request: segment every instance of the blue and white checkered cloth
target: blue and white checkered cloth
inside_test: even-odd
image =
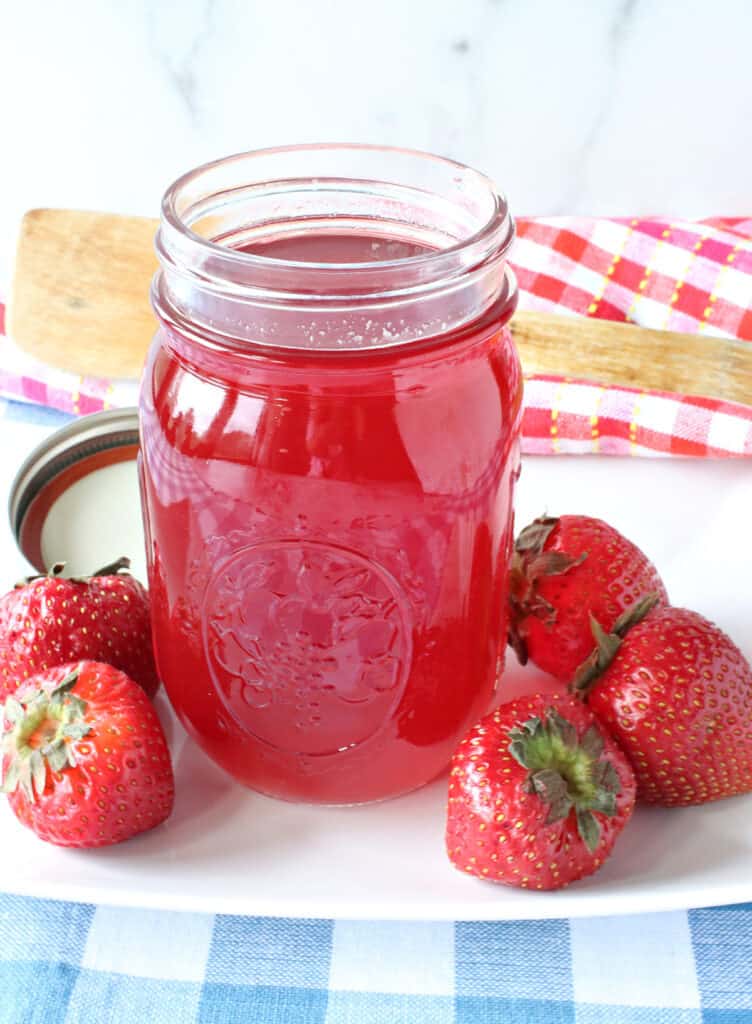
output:
[[[750,1024],[752,1020],[752,905],[666,914],[535,922],[463,923],[368,922],[274,919],[120,909],[7,896],[0,897],[0,1024],[348,1024],[686,1024]]]
[[[0,895],[0,1024],[355,1024],[718,1024],[752,1024],[752,904],[711,910],[612,918],[495,923],[390,922],[272,919],[114,908]],[[50,410],[0,400],[0,420],[53,429],[70,418]]]

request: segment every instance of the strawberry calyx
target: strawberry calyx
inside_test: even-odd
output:
[[[115,575],[122,573],[127,574],[131,564],[130,558],[122,556],[87,576],[68,577],[69,582],[76,582],[85,583],[94,578]],[[65,568],[66,562],[55,562],[47,572],[25,577],[16,583],[14,589],[20,589],[28,584],[41,579],[56,579],[61,577]]]
[[[44,792],[48,768],[55,773],[77,765],[72,742],[83,738],[92,730],[85,720],[86,702],[71,692],[79,679],[79,670],[76,666],[53,691],[38,690],[19,696],[8,696],[4,706],[4,718],[10,724],[2,738],[3,793],[11,793],[20,787],[27,798],[32,802]]]
[[[574,557],[562,551],[544,550],[547,541],[559,522],[557,517],[540,516],[521,531],[516,540],[510,568],[510,623],[507,641],[517,655],[520,664],[525,665],[528,659],[527,647],[521,628],[524,619],[532,615],[552,625],[556,618],[556,608],[538,592],[538,584],[542,578],[563,574],[585,561],[586,553]]]
[[[616,798],[621,788],[618,774],[612,762],[601,758],[604,740],[596,724],[591,725],[580,739],[574,725],[560,715],[554,707],[548,707],[543,718],[537,716],[509,731],[509,752],[528,773],[524,785],[525,791],[536,796],[550,807],[545,824],[563,820],[574,810],[580,836],[590,852],[596,852],[602,828],[595,814],[614,816],[616,812]]]
[[[55,562],[46,573],[35,574],[24,577],[16,582],[14,586],[16,590],[21,589],[27,585],[37,580],[44,579],[56,579],[62,575],[65,567],[65,562]]]
[[[101,577],[113,575],[117,575],[121,573],[127,574],[131,564],[130,557],[122,556],[114,561],[97,570],[88,577],[84,577],[81,579],[90,579],[96,577]]]
[[[579,666],[569,687],[571,692],[584,696],[592,689],[595,683],[611,664],[625,637],[632,627],[644,619],[659,601],[659,594],[653,591],[637,602],[617,619],[611,632],[607,633],[592,613],[590,615],[590,625],[595,644],[593,651]]]

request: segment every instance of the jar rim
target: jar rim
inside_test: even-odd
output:
[[[389,270],[435,264],[438,260],[468,249],[485,240],[498,240],[493,250],[504,254],[513,241],[514,227],[506,196],[498,190],[488,175],[453,159],[417,149],[376,144],[336,143],[304,143],[242,151],[206,162],[186,172],[173,181],[164,194],[161,207],[163,221],[208,254],[245,266],[277,266],[299,271],[314,270],[334,273],[338,271],[361,271],[365,268]],[[493,206],[486,221],[471,234],[446,247],[418,254],[387,260],[348,262],[297,260],[245,252],[219,243],[196,232],[177,209],[180,194],[216,169],[256,158],[291,155],[297,153],[320,153],[324,150],[343,153],[366,153],[405,156],[441,165],[474,180],[492,198]]]
[[[286,336],[291,347],[370,346],[405,343],[431,333],[447,331],[476,317],[504,292],[506,256],[515,232],[507,201],[488,176],[454,160],[413,149],[360,143],[311,143],[242,152],[200,165],[175,180],[165,193],[156,245],[161,267],[152,293],[155,309],[243,339],[271,344]],[[292,259],[247,249],[255,243],[309,233],[370,236],[374,241],[408,243],[415,252],[394,255],[343,262]],[[346,331],[345,341],[335,337],[340,326]],[[368,313],[379,309],[380,322]]]

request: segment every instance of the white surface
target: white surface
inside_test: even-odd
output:
[[[42,527],[41,550],[45,565],[49,567],[60,561],[66,562],[66,575],[86,575],[124,555],[131,559],[131,573],[146,584],[147,577],[136,462],[135,459],[106,466],[86,475],[74,483],[53,503]]]
[[[451,867],[443,850],[445,779],[406,798],[368,807],[336,809],[285,804],[253,794],[230,781],[189,742],[161,700],[177,773],[177,803],[167,825],[118,847],[92,852],[62,850],[43,843],[16,822],[6,804],[0,807],[0,869],[5,889],[37,895],[113,904],[268,915],[432,920],[558,917],[674,909],[752,899],[752,796],[684,810],[639,809],[601,873],[556,894],[541,894],[509,889],[466,877]],[[737,536],[752,507],[752,467],[749,462],[675,461],[561,456],[526,460],[519,490],[518,519],[521,524],[541,512],[584,511],[607,518],[645,548],[659,566],[675,603],[690,605],[718,621],[752,657],[751,546]],[[510,693],[541,684],[537,673],[511,668],[504,682]],[[0,533],[0,559],[17,576],[18,557],[4,521]],[[19,426],[24,439],[34,444],[44,430]],[[15,466],[2,463],[0,485],[6,487]]]
[[[380,0],[183,0],[176,2],[93,0],[10,2],[3,6],[0,87],[5,154],[0,212],[0,244],[7,274],[15,221],[26,208],[43,205],[97,208],[156,215],[161,192],[173,177],[200,162],[244,149],[302,141],[382,142],[437,151],[488,170],[508,192],[516,214],[750,214],[749,167],[752,162],[752,76],[748,73],[752,10],[747,0],[638,2],[634,0]]]

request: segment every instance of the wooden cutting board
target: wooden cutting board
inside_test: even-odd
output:
[[[22,221],[8,311],[8,333],[21,348],[42,361],[77,374],[125,378],[137,378],[156,326],[148,301],[150,281],[158,265],[152,244],[158,221],[147,218],[60,209],[41,209],[28,212]],[[511,323],[525,372],[561,374],[613,384],[699,395],[752,404],[752,344],[707,336],[653,330],[598,319],[518,312]]]

